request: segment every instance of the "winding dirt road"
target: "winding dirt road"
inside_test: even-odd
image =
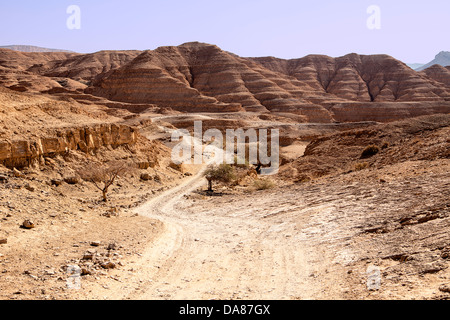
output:
[[[164,228],[161,234],[147,249],[133,266],[132,276],[124,280],[126,285],[121,284],[109,291],[109,299],[158,300],[162,299],[179,300],[189,299],[196,300],[219,299],[253,299],[257,300],[274,299],[316,299],[322,295],[323,289],[318,273],[323,274],[326,267],[323,263],[323,257],[316,247],[308,246],[309,240],[299,240],[298,235],[299,226],[309,223],[311,212],[294,212],[303,201],[297,194],[282,191],[275,193],[270,192],[252,197],[210,197],[200,200],[189,199],[189,194],[207,184],[202,172],[206,169],[207,162],[198,173],[188,178],[181,184],[157,196],[135,210],[138,214],[163,222]]]
[[[189,209],[192,200],[186,200],[185,196],[206,182],[200,172],[180,185],[151,200],[136,210],[139,214],[160,220],[164,223],[165,228],[162,234],[148,249],[142,256],[134,270],[139,276],[141,280],[138,286],[132,290],[121,290],[115,298],[126,299],[294,299],[311,299],[315,297],[315,287],[311,280],[311,271],[309,267],[310,254],[291,237],[298,220],[293,223],[273,220],[279,210],[275,207],[268,211],[258,211],[263,207],[270,206],[270,202],[257,200],[237,203],[234,210],[224,209],[229,207],[205,206],[203,211]]]

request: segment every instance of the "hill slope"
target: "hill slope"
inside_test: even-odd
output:
[[[81,54],[62,52],[26,53],[0,48],[0,84],[14,90],[67,95],[75,99],[94,102],[101,100],[103,104],[123,104],[145,106],[154,105],[186,112],[226,112],[247,111],[296,114],[310,122],[377,121],[392,121],[419,115],[450,112],[450,90],[441,76],[435,77],[425,73],[417,73],[403,63],[387,55],[365,55],[351,54],[337,58],[320,55],[312,55],[297,59],[287,60],[270,57],[256,58],[243,58],[210,44],[192,42],[177,46],[170,46],[144,51],[102,51],[90,54]]]

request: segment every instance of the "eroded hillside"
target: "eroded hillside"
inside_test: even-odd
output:
[[[244,58],[222,50],[214,45],[194,42],[177,46],[165,47],[144,51],[105,51],[89,54],[61,53],[22,53],[4,49],[0,50],[1,82],[4,86],[19,91],[32,91],[67,96],[87,104],[100,102],[105,105],[136,105],[135,110],[143,110],[144,106],[168,107],[182,112],[225,112],[248,111],[297,114],[306,118],[308,122],[391,121],[422,115],[449,112],[450,93],[445,81],[445,75],[430,71],[426,74],[414,71],[401,62],[387,55],[374,55],[368,56],[352,54],[337,58],[313,55],[298,59],[286,60],[271,57],[263,58]]]

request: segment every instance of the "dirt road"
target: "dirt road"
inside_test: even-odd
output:
[[[448,239],[448,191],[448,161],[438,161],[430,166],[419,163],[407,163],[371,172],[361,172],[293,186],[289,185],[267,190],[202,198],[193,196],[191,192],[207,182],[200,173],[188,179],[181,185],[167,191],[137,209],[140,214],[163,221],[164,229],[135,262],[128,263],[113,286],[109,281],[107,290],[97,291],[93,298],[118,299],[253,299],[257,300],[272,299],[382,299],[439,298],[439,288],[450,277],[445,258]],[[381,287],[375,290],[368,290],[368,271],[373,266],[380,270]],[[398,221],[404,221],[407,212],[412,219],[419,219],[416,223],[402,227]],[[441,212],[435,216],[426,216],[423,212]],[[415,168],[408,175],[406,168]],[[406,261],[397,257],[407,256]]]
[[[140,284],[132,290],[119,290],[114,298],[127,299],[291,299],[299,298],[306,299],[314,297],[314,287],[311,283],[311,271],[307,260],[311,258],[307,250],[290,237],[289,233],[295,225],[284,222],[280,224],[274,223],[272,219],[258,213],[259,205],[245,208],[237,206],[235,211],[224,211],[219,208],[211,207],[207,210],[198,212],[188,209],[191,200],[186,200],[185,196],[206,182],[200,172],[182,184],[151,200],[136,210],[142,215],[161,220],[165,225],[165,230],[159,239],[148,248],[134,268],[134,272],[140,275]]]

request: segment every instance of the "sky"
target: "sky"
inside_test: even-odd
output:
[[[10,1],[2,0],[0,4],[0,45],[29,45],[70,50],[82,53],[88,53],[103,50],[138,50],[155,49],[160,46],[177,45],[187,42],[196,41],[214,44],[225,50],[244,57],[273,56],[286,59],[303,57],[309,54],[323,54],[334,57],[342,56],[349,53],[370,54],[388,54],[407,63],[428,63],[441,51],[450,51],[448,40],[450,28],[450,0],[409,1],[403,0],[328,0],[314,1],[292,0],[231,0],[225,1],[207,0],[146,0],[48,0],[20,0]],[[78,6],[80,14],[66,10],[73,5]],[[367,11],[370,6],[376,6],[377,11]]]

